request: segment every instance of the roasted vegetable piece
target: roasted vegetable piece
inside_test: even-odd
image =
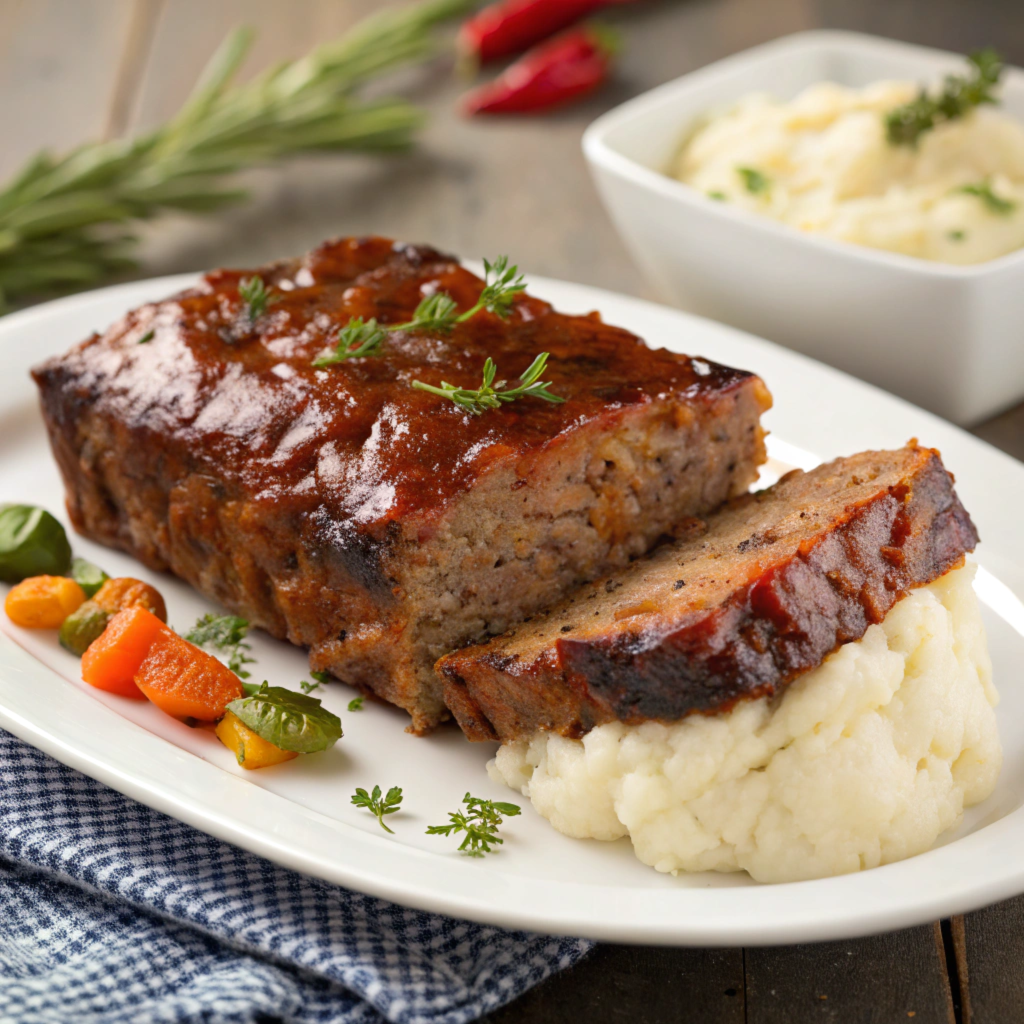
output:
[[[244,694],[240,679],[216,658],[168,630],[155,641],[135,674],[135,683],[146,696],[166,713],[176,718],[212,722],[222,717],[228,704]]]
[[[271,686],[265,681],[259,688],[254,684],[243,684],[246,696],[230,704],[228,708],[248,727],[269,742],[284,749],[304,753],[313,753],[326,750],[343,735],[340,718],[322,707],[321,700],[281,687]]]
[[[141,699],[145,696],[135,684],[134,677],[154,642],[164,635],[176,636],[172,630],[146,609],[140,606],[134,606],[118,613],[111,618],[102,634],[87,649],[82,657],[82,677],[84,681],[100,689],[127,697]]]
[[[64,528],[49,512],[35,506],[19,504],[0,505],[0,581],[11,583],[19,582],[29,577],[45,575],[61,575],[67,571],[71,562],[71,549]]]
[[[78,656],[82,656],[88,648],[104,631],[111,616],[94,601],[88,600],[66,618],[60,628],[59,641],[64,648]]]
[[[285,750],[265,740],[239,720],[232,712],[228,711],[216,728],[216,734],[221,741],[236,757],[238,764],[247,769],[256,769],[284,762],[298,757],[298,752]]]
[[[166,606],[161,595],[154,587],[140,580],[128,577],[107,579],[95,594],[94,599],[99,606],[112,615],[130,607],[137,606],[145,608],[165,623],[167,619]]]
[[[75,557],[72,561],[69,575],[81,586],[87,598],[92,598],[102,586],[110,577],[102,569],[83,558]]]
[[[48,629],[59,628],[68,616],[76,610],[85,600],[85,594],[76,582],[66,577],[43,575],[27,578],[13,587],[5,599],[5,611],[13,623],[27,628]]]

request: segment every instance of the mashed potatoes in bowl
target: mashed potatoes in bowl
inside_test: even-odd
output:
[[[502,746],[488,768],[493,778],[521,791],[558,830],[572,837],[611,840],[629,836],[639,859],[661,871],[746,871],[758,882],[782,882],[847,873],[906,858],[929,849],[941,833],[959,823],[964,808],[990,796],[1003,759],[993,709],[997,701],[979,605],[972,584],[974,569],[970,564],[910,593],[858,641],[842,646],[819,667],[796,680],[775,700],[742,701],[726,714],[694,715],[675,723],[605,724],[574,740],[546,732]]]
[[[922,133],[915,144],[895,144],[887,138],[885,115],[915,99],[920,88],[912,82],[885,81],[858,90],[831,83],[814,84],[786,103],[765,94],[751,94],[707,120],[689,136],[670,171],[674,177],[713,198],[771,218],[806,232],[920,258],[954,264],[979,264],[1024,247],[1024,127],[993,106],[982,106]]]

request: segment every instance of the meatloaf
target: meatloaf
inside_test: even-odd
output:
[[[536,297],[518,295],[506,320],[484,310],[451,331],[395,330],[378,353],[319,369],[311,365],[353,317],[405,324],[423,297],[444,290],[464,311],[477,302],[483,282],[455,259],[427,247],[371,238],[331,241],[302,258],[250,271],[216,270],[179,295],[135,309],[115,325],[34,369],[51,442],[65,482],[70,519],[81,534],[131,553],[154,570],[171,570],[207,595],[274,635],[311,648],[310,664],[409,711],[413,731],[426,731],[448,716],[433,664],[446,651],[503,631],[576,587],[644,553],[688,516],[699,516],[749,487],[765,454],[759,417],[771,400],[757,376],[648,346],[626,330],[604,324],[598,315],[566,316]],[[542,350],[551,354],[545,377],[563,405],[526,398],[476,416],[443,397],[410,387],[413,380],[478,387],[485,359],[493,356],[500,375],[514,381]],[[243,298],[258,275],[269,293],[264,311]]]
[[[469,738],[510,740],[545,729],[575,738],[606,722],[676,721],[689,714],[726,712],[739,699],[773,695],[793,679],[814,668],[842,644],[857,640],[911,589],[932,582],[960,563],[979,538],[936,451],[913,443],[898,451],[867,452],[786,476],[771,488],[738,498],[713,515],[689,537],[661,547],[625,569],[576,592],[548,612],[487,643],[459,651],[439,660],[448,705]]]

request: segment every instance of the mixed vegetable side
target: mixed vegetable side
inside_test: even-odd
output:
[[[82,680],[96,688],[129,699],[148,700],[169,715],[192,726],[209,726],[245,769],[266,767],[331,748],[342,735],[341,720],[309,694],[327,681],[327,673],[311,672],[314,682],[300,682],[301,693],[283,687],[251,683],[245,665],[254,663],[246,637],[249,622],[236,616],[205,614],[184,637],[168,626],[164,597],[151,585],[130,577],[110,578],[101,568],[73,555],[64,528],[49,512],[27,504],[0,505],[0,581],[14,584],[3,604],[10,621],[23,628],[58,630],[59,644],[81,659]],[[519,815],[518,805],[477,798],[466,792],[462,802],[465,808],[449,813],[447,824],[428,827],[426,835],[463,836],[457,852],[477,858],[496,852],[503,840],[497,833],[505,818]],[[393,833],[383,819],[402,810],[402,788],[374,786],[372,792],[357,787],[350,802],[373,813],[384,831]],[[362,711],[363,696],[348,702],[349,712]],[[220,651],[223,661],[203,647]]]
[[[247,683],[244,665],[252,662],[245,639],[248,622],[235,616],[203,616],[184,638],[167,625],[166,603],[153,586],[130,577],[112,578],[90,562],[74,557],[63,526],[49,513],[32,505],[0,505],[0,581],[15,584],[5,598],[4,609],[12,622],[25,628],[58,630],[60,645],[82,659],[82,680],[97,688],[126,698],[147,699],[168,714],[191,725],[215,725],[216,735],[246,769],[264,767],[330,748],[342,735],[340,718],[323,708],[320,699],[280,687]],[[204,645],[226,653],[228,665],[203,649]]]

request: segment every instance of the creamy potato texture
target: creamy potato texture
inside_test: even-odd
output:
[[[629,835],[639,859],[661,871],[747,871],[756,881],[779,882],[849,873],[927,851],[941,833],[959,823],[964,807],[985,800],[993,791],[1003,758],[993,708],[998,700],[970,565],[904,597],[858,642],[845,644],[818,668],[793,682],[779,700],[743,701],[727,714],[689,717],[674,724],[602,725],[578,740],[546,733],[502,746],[488,768],[492,777],[520,790],[558,830],[573,837],[612,840]]]
[[[787,103],[762,94],[750,95],[708,120],[691,135],[676,160],[672,175],[716,199],[774,218],[800,230],[907,255],[954,264],[978,264],[1024,247],[1024,127],[993,106],[984,106],[922,134],[916,146],[890,144],[885,137],[884,115],[916,97],[920,86],[907,82],[879,82],[860,90],[829,83],[815,84]],[[966,187],[989,190],[994,199],[962,191]]]

